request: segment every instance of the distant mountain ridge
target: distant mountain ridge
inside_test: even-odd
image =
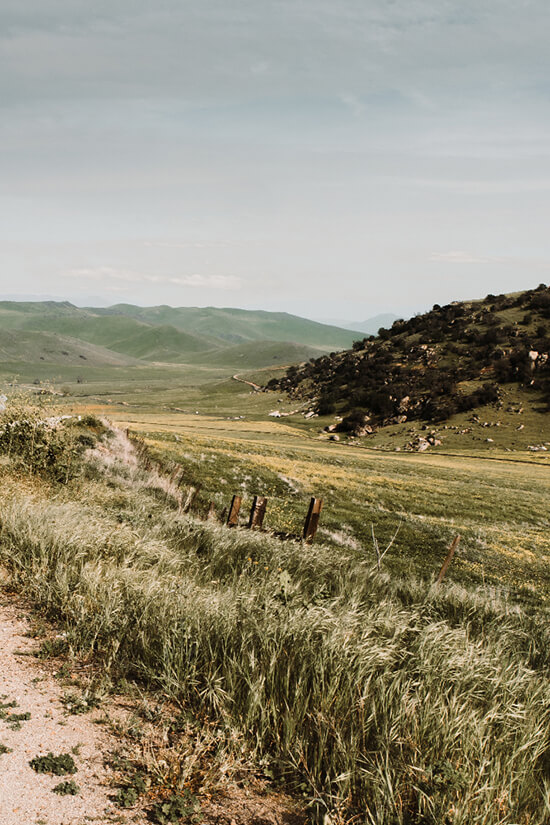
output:
[[[377,334],[379,328],[391,326],[393,322],[399,319],[399,316],[392,313],[382,313],[360,322],[349,321],[340,319],[318,319],[320,323],[331,325],[350,330],[361,332],[365,334]]]
[[[400,317],[392,313],[383,313],[375,316],[362,322],[351,324],[350,329],[358,331],[368,335],[376,335],[381,327],[382,328],[390,327]]]
[[[0,330],[16,333],[46,333],[76,340],[132,358],[150,362],[183,363],[190,361],[210,363],[230,363],[233,357],[242,358],[245,366],[249,359],[254,366],[303,360],[323,352],[335,351],[349,347],[357,336],[353,331],[323,324],[286,313],[209,307],[175,307],[165,306],[143,307],[121,304],[106,308],[77,307],[67,301],[41,301],[21,302],[1,301],[0,306]]]

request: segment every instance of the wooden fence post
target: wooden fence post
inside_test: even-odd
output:
[[[238,524],[240,505],[241,507],[242,497],[235,494],[232,499],[227,520],[226,524],[229,527],[236,527]]]
[[[312,497],[310,503],[303,530],[303,538],[306,543],[312,543],[316,533],[323,504],[323,500],[318,498]]]
[[[255,528],[261,529],[266,511],[267,502],[267,498],[260,496],[254,496],[249,519],[248,526],[249,530]]]
[[[198,492],[198,488],[191,486],[188,492],[187,497],[182,509],[183,513],[188,513],[190,510],[194,500]]]
[[[207,520],[210,521],[217,521],[217,516],[215,504],[212,500],[211,502],[210,500],[209,507],[207,514]]]
[[[183,473],[183,469],[180,465],[176,464],[171,473],[170,478],[170,483],[178,487],[180,483],[181,477]]]
[[[436,581],[436,584],[440,584],[442,581],[449,567],[454,556],[460,540],[460,535],[457,535],[453,541],[449,549],[448,553],[442,566]]]

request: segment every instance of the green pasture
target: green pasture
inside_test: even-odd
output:
[[[244,497],[243,522],[254,494],[269,497],[265,526],[269,531],[299,533],[311,495],[324,498],[319,538],[336,549],[345,548],[376,563],[374,540],[383,550],[397,530],[395,542],[383,561],[384,570],[430,577],[437,572],[449,544],[458,533],[461,537],[460,552],[449,575],[460,582],[484,583],[533,601],[546,600],[550,595],[550,538],[549,534],[550,466],[545,454],[495,452],[491,454],[397,453],[325,441],[278,420],[255,417],[240,419],[212,414],[136,413],[110,410],[112,420],[142,436],[157,457],[183,466],[185,484],[201,486],[199,502],[205,509],[212,500],[221,514],[235,493]]]
[[[300,533],[310,495],[324,498],[319,538],[336,548],[350,548],[375,562],[374,541],[383,549],[398,530],[396,539],[383,561],[384,569],[429,577],[437,571],[454,536],[461,534],[460,551],[449,575],[459,581],[485,583],[531,600],[546,600],[550,592],[550,541],[548,537],[550,492],[550,451],[530,452],[527,445],[548,443],[548,416],[537,411],[536,405],[524,408],[509,387],[501,409],[482,408],[475,423],[469,415],[456,416],[434,431],[443,444],[424,453],[404,452],[404,446],[415,434],[424,436],[431,432],[417,422],[385,428],[371,437],[333,443],[323,430],[334,418],[304,418],[308,405],[274,392],[258,392],[232,375],[262,385],[281,368],[239,372],[238,366],[160,365],[121,367],[87,366],[84,379],[77,382],[76,368],[65,367],[61,374],[45,374],[42,387],[66,394],[52,396],[51,403],[79,411],[99,413],[143,436],[157,456],[183,466],[185,483],[201,487],[197,505],[205,508],[213,500],[220,515],[235,493],[243,496],[243,522],[253,495],[266,495],[269,500],[265,525],[269,531]],[[18,384],[38,389],[30,380],[38,365],[28,365]],[[276,410],[293,415],[276,419],[268,414]]]

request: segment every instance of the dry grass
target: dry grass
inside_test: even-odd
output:
[[[216,764],[236,765],[245,749],[266,774],[307,795],[314,809],[344,818],[357,812],[366,823],[422,823],[543,825],[550,818],[550,689],[548,683],[550,641],[546,611],[520,607],[489,588],[465,588],[453,583],[437,588],[428,581],[373,573],[373,557],[339,535],[339,553],[329,546],[277,541],[269,536],[224,528],[179,514],[154,493],[155,482],[126,452],[127,445],[114,439],[111,458],[52,497],[52,488],[14,482],[6,466],[1,509],[0,559],[11,568],[14,582],[50,617],[62,622],[73,651],[96,658],[109,678],[153,687],[217,730]]]

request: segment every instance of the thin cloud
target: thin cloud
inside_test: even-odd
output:
[[[166,285],[208,289],[235,290],[241,289],[243,285],[242,279],[236,276],[228,275],[205,275],[194,273],[184,276],[173,276],[151,275],[109,267],[97,267],[93,268],[78,268],[69,270],[65,275],[70,278],[78,278],[109,282],[118,281],[130,284],[143,284]]]
[[[455,250],[446,252],[433,252],[430,256],[430,261],[442,263],[441,262],[461,265],[500,264],[528,267],[538,269],[550,269],[550,260],[534,258],[524,258],[513,256],[498,256],[480,255],[464,251]]]
[[[433,252],[430,257],[430,261],[458,264],[484,264],[505,263],[509,261],[506,257],[488,256],[477,255],[464,251],[457,251],[439,252]]]
[[[359,117],[364,114],[365,108],[360,99],[355,95],[350,93],[346,93],[341,95],[340,99],[343,104],[350,110],[354,117]]]
[[[182,249],[198,249],[227,248],[235,245],[234,243],[224,242],[225,241],[198,242],[145,241],[143,246],[157,248]]]

